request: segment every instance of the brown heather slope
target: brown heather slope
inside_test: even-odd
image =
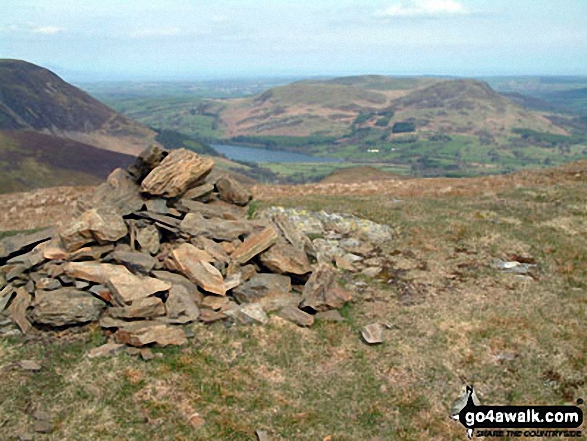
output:
[[[256,185],[252,187],[256,200],[264,203],[281,202],[288,199],[297,200],[305,198],[347,196],[379,196],[386,197],[390,207],[397,203],[397,198],[444,198],[480,196],[496,196],[501,192],[520,188],[558,186],[562,188],[571,188],[579,183],[587,181],[587,159],[549,169],[516,172],[511,174],[474,178],[433,178],[413,179],[402,177],[383,179],[363,180],[363,175],[353,175],[355,180],[347,175],[347,182],[324,182],[315,184],[295,185]],[[71,219],[76,202],[94,191],[94,187],[62,187],[56,188],[39,189],[29,193],[17,193],[0,195],[0,231],[26,230],[53,225],[61,225]]]
[[[154,140],[155,132],[123,116],[79,89],[69,84],[47,69],[20,60],[0,59],[0,130],[25,130],[52,135],[91,145],[102,149],[137,155],[150,143]]]
[[[100,149],[93,146],[62,138],[30,131],[6,130],[0,130],[0,193],[19,192],[40,188],[59,186],[96,185],[105,179],[113,169],[130,164],[134,158],[129,155]]]

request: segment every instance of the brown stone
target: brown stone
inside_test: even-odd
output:
[[[202,157],[191,151],[182,148],[170,152],[157,167],[154,168],[141,183],[141,191],[146,193],[168,197],[175,197],[182,194],[200,180],[209,174],[214,164],[211,159]]]
[[[311,315],[301,310],[295,306],[286,306],[279,311],[277,315],[282,318],[295,324],[302,327],[309,327],[313,325],[314,321],[314,317]]]
[[[161,299],[154,297],[148,297],[136,300],[129,306],[108,308],[108,312],[113,318],[126,319],[134,319],[139,318],[148,319],[165,315],[165,307]]]
[[[273,272],[280,273],[287,273],[300,275],[308,273],[312,270],[305,252],[301,249],[286,243],[280,243],[273,246],[261,255],[261,263]]]
[[[214,185],[209,183],[205,183],[205,184],[195,187],[189,190],[184,194],[183,199],[188,199],[195,200],[203,197],[211,193],[214,189]]]
[[[252,230],[251,226],[246,222],[242,221],[224,220],[216,219],[212,221],[206,220],[201,214],[195,213],[188,213],[180,224],[179,228],[184,232],[194,237],[202,235],[210,239],[214,239],[224,241],[231,241],[236,239],[240,236],[249,234]]]
[[[222,275],[215,267],[202,258],[202,251],[190,244],[184,244],[173,250],[170,257],[174,264],[176,269],[206,291],[216,294],[222,295],[226,295],[226,289]]]
[[[220,199],[229,203],[244,206],[252,199],[252,192],[233,179],[227,176],[221,176],[216,182],[216,190],[218,191]]]
[[[87,357],[90,358],[95,358],[99,357],[112,356],[122,351],[126,346],[123,344],[111,343],[107,343],[103,345],[92,349],[88,352]]]
[[[43,257],[48,260],[64,260],[68,258],[69,254],[63,247],[59,239],[55,239],[45,243],[48,245],[43,248]]]
[[[254,234],[248,237],[231,255],[231,259],[238,263],[243,264],[247,262],[254,257],[276,243],[278,236],[277,232],[274,227],[269,226],[259,233]]]
[[[98,208],[89,210],[60,231],[60,237],[64,246],[68,252],[74,251],[91,242],[96,241],[101,244],[109,242],[115,242],[128,234],[128,230],[121,215],[110,209],[104,208]]]
[[[220,310],[229,302],[229,298],[227,297],[212,296],[214,295],[210,296],[206,296],[202,302],[202,306],[216,311]]]
[[[149,277],[139,277],[134,275],[123,266],[117,265],[88,262],[70,262],[65,267],[65,271],[68,276],[78,279],[86,280],[98,283],[108,287],[116,301],[121,305],[131,304],[135,300],[153,295],[158,292],[163,292],[168,290],[172,284],[160,280]]]
[[[30,306],[31,302],[31,297],[29,293],[23,288],[16,288],[16,294],[12,302],[8,308],[9,313],[10,312],[12,319],[24,334],[28,332],[33,328],[26,316],[26,309]]]
[[[89,293],[72,288],[63,288],[53,291],[44,291],[40,290],[36,291],[31,318],[34,323],[53,326],[65,326],[76,325],[96,321],[99,317],[106,305],[103,301],[94,297]]]
[[[95,260],[99,260],[103,256],[108,253],[114,250],[114,245],[110,244],[109,245],[88,247],[84,247],[79,249],[71,254],[69,258],[70,261]]]
[[[325,263],[319,263],[306,284],[303,291],[301,307],[305,308],[308,307],[316,311],[324,311],[330,309],[337,309],[343,306],[347,302],[351,300],[351,296],[349,292],[339,287],[336,280],[336,276],[331,266]]]
[[[39,278],[35,283],[35,288],[39,290],[45,290],[47,291],[54,290],[62,288],[62,284],[57,279],[46,277],[42,277],[44,278]]]
[[[171,288],[171,284],[149,277],[139,277],[129,273],[112,276],[107,280],[107,285],[117,303],[121,305],[130,304],[139,299],[147,297],[159,292],[167,291]]]
[[[157,344],[161,346],[176,345],[182,345],[188,343],[184,331],[180,328],[154,322],[133,322],[127,326],[118,330],[114,335],[117,342],[137,347],[141,347],[150,344]]]

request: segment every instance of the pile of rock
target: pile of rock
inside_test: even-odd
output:
[[[350,293],[339,286],[333,266],[323,260],[312,241],[291,223],[284,213],[275,212],[256,220],[247,218],[247,206],[253,197],[249,191],[230,177],[210,178],[213,162],[185,149],[168,151],[153,146],[141,154],[128,170],[116,169],[83,206],[80,215],[73,222],[57,231],[49,230],[0,240],[0,329],[9,334],[25,333],[97,322],[111,333],[117,343],[140,347],[148,344],[173,345],[186,343],[185,324],[197,321],[208,323],[220,320],[267,323],[270,311],[301,326],[311,326],[316,313],[338,308],[351,299]]]

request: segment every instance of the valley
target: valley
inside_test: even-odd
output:
[[[349,166],[371,165],[399,170],[414,176],[478,176],[511,172],[515,170],[561,164],[587,157],[587,124],[581,115],[584,110],[581,92],[586,80],[582,78],[494,77],[480,80],[415,77],[390,77],[366,75],[319,80],[306,80],[273,87],[267,82],[267,90],[254,94],[244,88],[234,96],[221,96],[213,89],[195,94],[186,92],[155,96],[143,90],[140,96],[132,97],[116,86],[96,88],[88,84],[87,89],[116,109],[150,127],[175,131],[211,144],[218,143],[288,151],[337,158]],[[317,179],[314,164],[298,164],[294,170],[264,163],[260,166],[276,174],[271,179],[292,182]],[[561,95],[567,97],[567,108],[556,105]],[[270,178],[256,174],[262,180]],[[331,166],[328,171],[340,168]]]

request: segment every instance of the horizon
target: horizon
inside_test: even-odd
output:
[[[70,0],[5,0],[0,7],[0,58],[22,59],[52,70],[68,80],[79,82],[114,81],[183,81],[326,76],[333,77],[357,75],[481,77],[504,76],[587,76],[587,30],[583,24],[587,4],[580,0],[571,0],[555,5],[548,1],[519,0],[514,4],[505,0],[374,0],[367,5],[357,0],[325,0],[319,4],[303,1],[291,4],[273,0],[258,0],[243,4],[235,0],[201,1],[179,0],[170,4],[161,0],[130,0],[124,3],[108,0],[95,4],[79,4]]]

